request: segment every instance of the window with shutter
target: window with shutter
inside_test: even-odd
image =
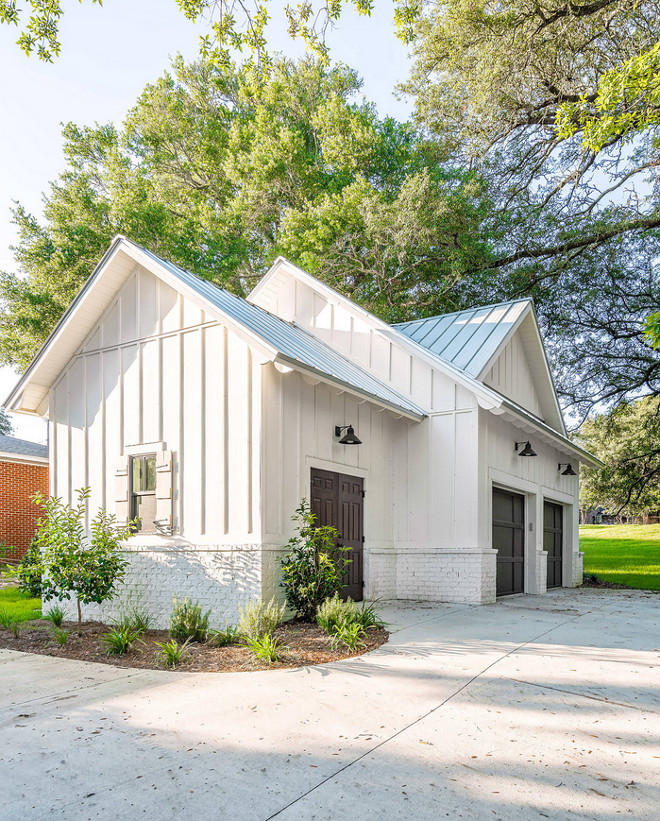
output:
[[[173,453],[169,450],[163,450],[156,454],[155,494],[156,510],[155,523],[159,532],[165,535],[172,535],[173,531],[172,469],[173,465]]]
[[[144,454],[130,457],[130,520],[138,520],[136,532],[148,533],[157,531],[156,488],[156,454]]]

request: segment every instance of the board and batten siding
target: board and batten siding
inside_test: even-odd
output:
[[[52,454],[51,493],[69,502],[79,487],[91,486],[90,510],[102,506],[113,512],[115,473],[131,452],[145,444],[144,452],[160,449],[160,443],[173,452],[173,520],[175,535],[199,543],[261,543],[259,455],[260,451],[261,375],[247,343],[192,302],[139,266],[55,383],[50,394],[50,437]]]
[[[495,389],[543,420],[544,416],[539,398],[535,389],[533,377],[522,342],[520,335],[516,333],[507,344],[484,379],[484,384]]]

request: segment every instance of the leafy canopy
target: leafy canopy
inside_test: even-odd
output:
[[[414,127],[379,117],[372,104],[355,101],[361,85],[356,73],[343,65],[328,70],[309,58],[298,63],[281,60],[262,70],[249,66],[218,69],[207,60],[190,66],[178,59],[172,72],[146,88],[122,126],[64,127],[67,167],[45,196],[44,221],[39,221],[18,204],[13,215],[21,237],[14,251],[18,272],[0,275],[0,356],[3,362],[25,367],[118,232],[122,233],[189,270],[244,297],[281,252],[388,320],[397,320],[458,307],[466,292],[465,276],[489,259],[489,240],[481,225],[488,210],[488,192],[476,174],[448,167],[445,156]]]
[[[645,515],[660,509],[660,397],[648,397],[629,403],[622,403],[608,413],[600,414],[585,422],[580,430],[578,441],[607,464],[603,470],[582,469],[581,474],[580,504],[583,508],[601,506],[611,513],[621,513],[632,517]]]

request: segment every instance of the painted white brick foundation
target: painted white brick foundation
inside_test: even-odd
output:
[[[368,569],[366,595],[370,599],[379,597],[397,599],[489,604],[495,602],[496,590],[496,551],[485,549],[446,549],[442,548],[410,549],[383,549],[373,548],[367,551],[365,565]]]
[[[101,605],[90,605],[83,608],[83,618],[108,622],[117,617],[130,605],[135,604],[148,611],[156,628],[167,628],[174,596],[200,602],[204,611],[211,609],[210,626],[223,627],[226,621],[236,623],[238,616],[238,606],[262,595],[262,591],[272,589],[271,572],[269,568],[265,587],[263,577],[264,563],[261,545],[167,546],[158,545],[130,549],[130,562],[124,582],[119,588],[117,597]],[[274,593],[268,592],[265,598],[270,598]]]
[[[583,582],[583,564],[584,552],[573,553],[573,567],[572,586],[575,587],[581,586]]]

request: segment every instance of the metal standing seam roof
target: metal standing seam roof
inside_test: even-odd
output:
[[[306,369],[311,369],[363,394],[373,397],[391,407],[398,408],[418,418],[426,416],[426,412],[406,398],[386,385],[299,326],[284,320],[228,292],[133,243],[144,253],[194,290],[205,300],[261,338],[292,364],[299,364]]]
[[[0,435],[0,453],[7,453],[25,456],[36,457],[48,459],[48,446],[6,435]]]
[[[531,302],[530,298],[496,304],[393,325],[392,326],[445,361],[450,363],[471,377],[478,378],[487,364]]]

